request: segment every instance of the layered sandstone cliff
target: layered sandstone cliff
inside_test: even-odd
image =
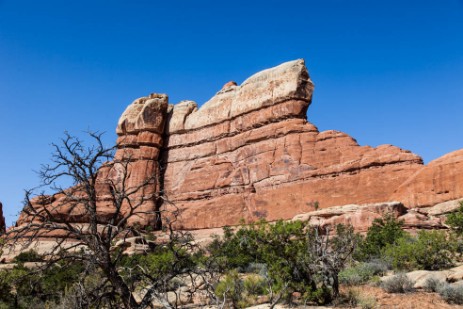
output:
[[[433,204],[463,197],[463,150],[447,155],[424,166],[420,157],[410,152],[391,145],[383,145],[375,148],[360,145],[349,135],[333,130],[321,132],[305,118],[312,99],[313,86],[303,60],[295,60],[255,74],[240,85],[228,83],[212,98],[199,108],[195,102],[185,101],[170,106],[166,95],[153,94],[136,100],[124,112],[117,126],[118,148],[115,160],[123,159],[129,161],[130,187],[143,186],[144,190],[132,198],[142,202],[141,212],[128,223],[159,227],[159,210],[173,207],[180,211],[175,223],[178,228],[193,229],[210,228],[237,224],[243,219],[248,222],[264,217],[268,220],[289,219],[298,214],[339,205],[375,203],[396,200],[408,207],[425,207]],[[108,204],[108,194],[103,184],[99,189],[101,216],[112,211]],[[117,171],[104,171],[104,166],[100,177],[118,181]],[[151,176],[155,181],[143,183]],[[410,222],[419,217],[411,215]]]
[[[447,201],[458,199],[463,197],[463,149],[452,152],[432,161],[412,175],[394,191],[389,200],[400,200],[409,207],[426,207]]]
[[[199,109],[191,101],[175,105],[171,114],[172,125],[168,125],[164,164],[165,172],[164,182],[166,195],[181,211],[180,225],[185,228],[197,228],[214,227],[238,223],[241,219],[254,220],[264,216],[269,220],[288,219],[299,213],[312,210],[315,205],[322,208],[353,203],[367,203],[387,201],[397,187],[423,166],[421,158],[407,151],[387,145],[376,148],[359,146],[355,140],[346,134],[335,131],[319,132],[317,128],[306,120],[306,112],[311,102],[313,86],[302,60],[296,60],[256,74],[239,86],[231,86],[223,89]]]

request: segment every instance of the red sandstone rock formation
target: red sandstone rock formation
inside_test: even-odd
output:
[[[289,219],[298,214],[339,205],[374,203],[397,200],[407,207],[421,207],[463,197],[463,150],[447,155],[424,166],[420,157],[408,151],[389,145],[375,147],[361,146],[351,137],[344,133],[332,130],[321,132],[305,118],[312,98],[313,86],[303,60],[295,60],[255,74],[240,85],[230,81],[212,98],[198,109],[195,102],[183,101],[174,105],[168,105],[167,96],[154,94],[134,101],[125,111],[118,124],[118,149],[115,160],[124,159],[130,160],[130,186],[138,186],[148,177],[155,175],[156,180],[148,185],[135,199],[143,200],[143,212],[150,213],[134,217],[130,224],[158,226],[159,221],[155,214],[162,207],[161,200],[145,198],[155,193],[162,194],[181,211],[175,226],[188,229],[210,228],[236,224],[242,219],[251,221],[264,217],[268,220]],[[103,166],[99,209],[102,217],[111,212],[103,178],[118,179],[117,171],[105,171]],[[425,220],[428,227],[440,226],[440,220],[428,220],[426,214],[414,212],[402,216],[413,227]],[[361,211],[357,206],[358,213],[348,220],[371,222],[382,210],[375,211],[373,216]]]
[[[422,158],[393,146],[386,145],[375,148],[359,146],[355,140],[346,134],[335,131],[319,132],[315,126],[306,121],[306,112],[311,101],[313,86],[302,60],[297,60],[254,75],[241,85],[224,88],[198,110],[192,102],[174,105],[167,131],[164,184],[167,197],[179,207],[182,214],[178,224],[185,228],[207,228],[235,224],[242,219],[249,221],[265,216],[269,220],[292,218],[296,214],[312,210],[315,204],[322,208],[352,203],[369,203],[387,201],[397,187],[422,167]]]
[[[139,200],[142,204],[136,211],[134,216],[130,217],[128,224],[139,224],[142,226],[147,226],[160,227],[160,222],[157,213],[161,201],[156,198],[150,198],[150,196],[155,195],[160,191],[161,178],[159,161],[160,151],[163,144],[163,134],[166,120],[166,116],[168,105],[168,99],[167,95],[159,94],[152,94],[148,97],[144,97],[136,100],[130,105],[127,108],[120,118],[116,131],[119,136],[117,142],[118,149],[115,155],[115,160],[127,161],[131,161],[128,172],[130,176],[127,185],[129,189],[139,186],[145,187],[133,198]],[[149,185],[145,185],[145,181],[152,179]]]
[[[5,223],[5,219],[3,215],[3,206],[1,202],[0,203],[0,234],[4,233],[6,229]]]
[[[134,193],[129,196],[131,201],[130,206],[126,199],[122,205],[120,215],[125,215],[131,210],[133,214],[128,221],[129,225],[160,227],[160,222],[157,210],[159,207],[158,194],[160,190],[160,173],[158,161],[168,104],[166,95],[153,94],[148,97],[139,98],[128,107],[121,117],[116,130],[118,135],[117,146],[114,161],[103,165],[99,170],[96,181],[97,201],[97,215],[100,223],[105,224],[112,218],[116,211],[108,184],[108,180],[119,185],[124,177],[125,194]],[[89,215],[82,203],[76,201],[81,196],[88,197],[88,193],[76,186],[70,188],[64,192],[49,196],[39,196],[31,200],[32,207],[38,210],[46,207],[53,216],[55,221],[64,221],[72,223],[84,224],[89,222]],[[18,226],[31,222],[37,222],[41,220],[40,216],[28,215],[23,211],[17,222]],[[63,231],[42,233],[41,237],[63,236]]]
[[[458,199],[463,197],[463,149],[445,155],[431,162],[426,166],[420,169],[409,177],[404,183],[399,186],[391,196],[389,200],[399,200],[409,207],[425,207],[434,205],[446,201]]]
[[[329,231],[334,231],[336,225],[341,224],[352,225],[355,231],[365,234],[375,219],[381,218],[385,215],[391,215],[399,220],[403,222],[404,229],[413,231],[419,229],[445,229],[444,218],[430,214],[433,212],[425,213],[421,213],[415,210],[409,210],[401,202],[389,202],[385,203],[379,203],[359,205],[347,205],[330,207],[325,209],[310,212],[296,215],[292,220],[307,221],[310,225],[329,229]]]

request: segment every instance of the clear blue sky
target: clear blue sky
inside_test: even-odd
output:
[[[202,104],[231,79],[240,83],[253,73],[289,60],[304,58],[316,87],[313,103],[308,112],[309,120],[318,126],[320,130],[334,129],[349,133],[363,145],[393,144],[421,155],[426,162],[463,146],[463,4],[462,0],[420,1],[295,0],[277,1],[200,1],[183,0],[43,1],[0,0],[0,199],[4,204],[7,223],[14,222],[21,207],[23,189],[35,186],[39,181],[34,171],[49,159],[51,142],[57,141],[65,130],[75,134],[87,129],[107,131],[106,142],[115,141],[115,128],[119,115],[133,99],[154,92],[168,93],[172,102],[190,99]]]

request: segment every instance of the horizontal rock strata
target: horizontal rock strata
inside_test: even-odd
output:
[[[350,204],[352,205],[335,206],[320,210],[299,214],[292,218],[293,221],[303,221],[312,226],[316,226],[333,232],[337,224],[351,225],[356,232],[365,233],[372,224],[375,219],[380,219],[386,215],[390,215],[400,221],[401,221],[405,230],[442,229],[446,228],[444,218],[428,214],[421,213],[411,209],[407,209],[401,202],[388,202],[384,203],[377,203],[360,205]]]
[[[313,86],[303,60],[295,60],[255,74],[240,85],[230,81],[213,97],[199,108],[194,101],[184,101],[170,106],[166,95],[155,94],[135,100],[122,115],[117,127],[118,140],[115,161],[130,161],[128,187],[140,186],[144,189],[130,198],[141,205],[129,223],[158,228],[160,223],[158,214],[170,209],[178,210],[179,216],[174,218],[165,215],[164,221],[175,219],[175,227],[186,229],[205,229],[237,224],[243,219],[248,222],[263,218],[269,220],[290,219],[298,214],[328,209],[336,205],[380,203],[386,201],[396,201],[409,208],[425,207],[463,197],[463,150],[449,154],[424,166],[421,157],[392,145],[383,145],[375,148],[360,145],[349,135],[333,130],[321,132],[305,118],[312,99]],[[104,180],[120,181],[122,174],[108,165],[101,170],[101,182],[98,188],[99,202],[99,213],[102,219],[111,214],[111,198]],[[411,228],[426,220],[427,228],[441,228],[440,219],[419,211],[400,212]],[[395,211],[401,207],[384,204],[372,212],[363,212],[363,207],[354,207],[360,214],[349,217],[352,222],[370,222],[385,211]],[[86,222],[83,216],[67,214],[72,222]],[[129,211],[129,205],[124,205],[125,212]],[[346,221],[346,216],[335,220]]]
[[[311,102],[313,86],[303,62],[299,60],[284,64],[276,68],[259,73],[245,81],[241,86],[230,86],[222,90],[198,110],[192,102],[176,104],[171,112],[167,133],[164,162],[165,172],[164,183],[166,196],[182,211],[178,225],[183,228],[210,228],[238,223],[242,219],[250,221],[263,217],[269,220],[288,219],[299,213],[311,210],[316,205],[323,208],[350,203],[368,203],[386,201],[398,186],[423,166],[421,158],[407,151],[388,145],[375,148],[359,146],[355,140],[346,134],[335,131],[319,132],[317,128],[306,120],[306,111]]]
[[[402,184],[399,187],[390,198],[393,200],[398,200],[402,201],[409,207],[427,207],[450,200],[458,199],[463,197],[463,149],[452,152],[432,161],[412,175]]]

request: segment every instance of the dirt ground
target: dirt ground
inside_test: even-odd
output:
[[[419,291],[406,294],[391,294],[384,292],[380,287],[364,286],[359,287],[354,287],[353,289],[358,291],[361,296],[366,297],[374,297],[376,300],[376,308],[395,309],[432,309],[436,308],[441,309],[463,309],[463,306],[457,305],[451,305],[447,303],[436,293],[430,293]]]

